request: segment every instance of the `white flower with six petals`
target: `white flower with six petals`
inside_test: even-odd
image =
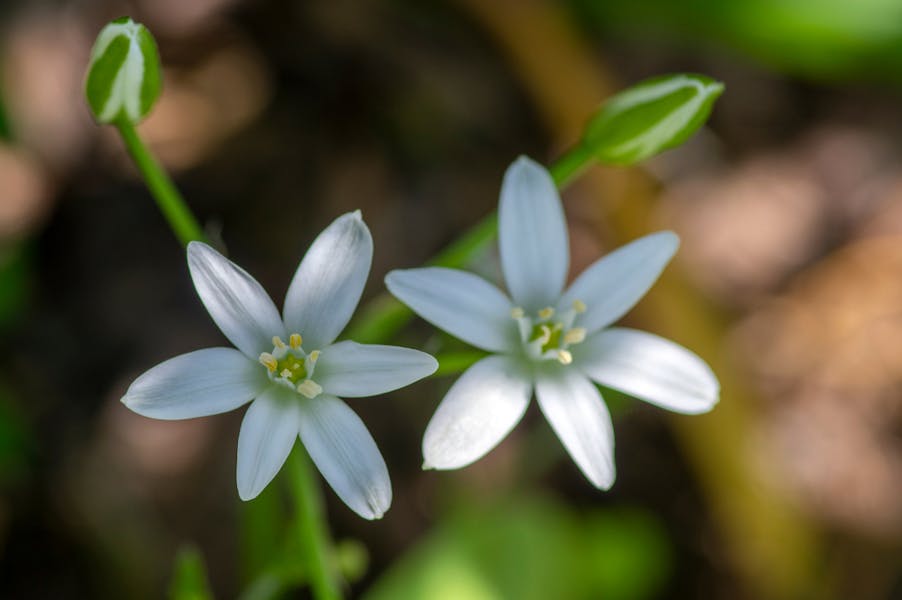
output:
[[[334,342],[350,319],[358,303],[371,266],[373,247],[370,233],[358,211],[340,216],[318,236],[301,262],[290,285],[281,317],[269,296],[253,277],[206,244],[192,241],[187,250],[189,269],[197,292],[217,326],[236,348],[209,348],[177,356],[145,372],[132,383],[121,402],[141,415],[159,419],[186,419],[230,411],[252,400],[243,420],[238,438],[237,485],[241,499],[254,499],[276,475],[290,453],[297,435],[329,485],[350,508],[366,519],[380,518],[391,504],[392,492],[387,468],[377,446],[361,420],[338,396],[353,397],[371,396],[398,389],[433,373],[438,365],[431,355],[407,348],[360,344],[350,341]]]
[[[484,279],[464,271],[436,267],[391,271],[385,283],[395,296],[432,324],[479,348],[494,353],[473,365],[452,385],[427,427],[423,442],[424,468],[453,469],[469,465],[495,447],[521,419],[535,390],[539,407],[579,468],[594,486],[608,490],[615,480],[613,429],[610,414],[594,381],[678,413],[695,414],[709,411],[719,399],[719,383],[707,364],[685,348],[652,334],[630,329],[609,327],[642,298],[658,277],[680,244],[674,232],[660,232],[643,237],[596,261],[564,290],[569,264],[568,233],[558,190],[546,169],[523,156],[508,169],[503,182],[499,204],[499,245],[502,270],[511,298]]]

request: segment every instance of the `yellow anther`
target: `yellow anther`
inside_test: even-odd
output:
[[[310,399],[314,398],[322,392],[322,387],[312,380],[308,379],[297,385],[297,391],[302,395]]]
[[[292,375],[291,370],[287,368],[286,368],[281,371],[280,376],[284,378],[290,378]]]
[[[311,361],[315,363],[318,359],[321,353],[319,350],[315,350],[311,352],[308,356]]]
[[[275,348],[282,349],[287,348],[285,344],[279,336],[273,336],[271,341],[274,347]]]
[[[540,319],[545,320],[550,319],[554,314],[554,308],[550,307],[546,307],[538,311],[538,315]]]
[[[271,354],[266,352],[262,352],[259,357],[259,362],[267,368],[271,372],[275,372],[278,365],[278,360]]]
[[[583,328],[572,328],[565,333],[563,339],[566,344],[578,344],[584,341],[586,336],[586,330]]]
[[[292,349],[296,350],[301,348],[302,344],[302,336],[297,333],[292,333],[289,338],[289,343]]]
[[[520,319],[524,317],[525,313],[523,309],[519,307],[516,307],[511,309],[510,314],[513,319]]]
[[[573,301],[572,306],[575,312],[579,314],[585,312],[587,308],[584,302],[578,299]]]
[[[558,350],[557,355],[558,360],[561,364],[566,365],[571,364],[573,359],[572,355],[569,351],[565,350]]]

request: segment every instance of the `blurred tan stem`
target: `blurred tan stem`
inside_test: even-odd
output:
[[[760,480],[752,452],[757,419],[754,408],[758,401],[724,351],[725,318],[712,310],[673,265],[633,315],[639,319],[655,323],[656,331],[698,352],[711,365],[722,383],[722,401],[711,414],[700,417],[673,417],[672,425],[717,517],[734,561],[753,597],[786,599],[802,597],[821,587],[815,568],[819,544],[815,529],[779,495]],[[616,89],[600,58],[583,41],[558,4],[539,0],[457,0],[496,40],[529,91],[549,130],[560,140],[579,140],[585,120],[602,100]],[[581,181],[582,190],[607,205],[597,213],[599,225],[607,225],[619,239],[611,240],[611,245],[650,233],[654,188],[639,170],[594,170]]]

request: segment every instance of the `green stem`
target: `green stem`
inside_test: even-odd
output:
[[[205,240],[203,232],[173,183],[143,142],[132,124],[124,119],[115,124],[128,151],[142,175],[157,204],[176,236],[184,246],[193,240]]]
[[[289,471],[291,475],[291,485],[296,505],[297,532],[300,538],[306,565],[309,571],[309,578],[314,600],[340,600],[342,596],[333,569],[330,565],[328,534],[323,524],[321,496],[309,458],[302,446],[298,444],[289,461]]]
[[[558,188],[563,189],[586,169],[595,158],[592,149],[581,143],[572,148],[551,165],[549,170]]]

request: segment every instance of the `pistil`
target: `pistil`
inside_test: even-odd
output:
[[[536,360],[556,360],[565,365],[570,364],[573,359],[568,347],[584,342],[586,335],[586,329],[572,326],[579,315],[586,311],[586,305],[581,301],[575,300],[571,309],[557,313],[553,307],[545,307],[535,313],[535,317],[528,316],[523,308],[517,306],[511,310],[511,316],[518,324],[521,340],[529,356]]]

